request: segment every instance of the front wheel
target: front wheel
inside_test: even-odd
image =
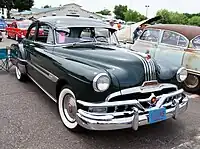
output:
[[[186,80],[184,81],[183,85],[185,90],[192,93],[196,93],[196,92],[200,91],[200,77],[192,74],[188,74],[188,76]]]
[[[81,129],[81,128],[78,124],[76,120],[77,107],[76,100],[74,93],[66,86],[64,87],[63,87],[60,93],[58,101],[58,108],[61,119],[64,125],[69,129],[73,131],[80,131]]]
[[[15,65],[15,72],[16,78],[20,81],[25,81],[26,79],[26,74],[22,73],[19,68],[18,65]]]

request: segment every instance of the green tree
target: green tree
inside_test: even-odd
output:
[[[17,8],[19,12],[26,10],[30,10],[30,7],[31,9],[34,4],[34,0],[13,0],[14,2],[14,7],[16,10]]]
[[[176,12],[170,12],[170,23],[173,24],[187,24],[188,20],[188,19],[184,14]]]
[[[200,26],[200,16],[194,16],[188,20],[188,24],[191,25]]]
[[[125,19],[125,15],[124,14],[127,10],[127,6],[125,5],[117,5],[114,7],[114,11],[113,11],[116,17],[116,19],[119,19],[124,20]]]
[[[47,5],[46,5],[42,8],[51,8],[51,6]]]
[[[131,21],[138,22],[142,20],[146,19],[146,17],[138,12],[130,9],[128,10],[124,13],[125,19],[125,21]]]
[[[158,22],[159,23],[161,23],[166,24],[171,23],[170,16],[171,15],[169,11],[165,9],[160,9],[162,10],[157,11],[156,15],[161,17],[160,21],[159,19]]]
[[[95,13],[98,13],[104,15],[111,15],[111,11],[107,9],[102,10]]]
[[[12,0],[0,0],[0,4],[2,8],[6,8],[7,10],[7,18],[10,18],[10,12],[13,7],[14,9],[14,1]]]

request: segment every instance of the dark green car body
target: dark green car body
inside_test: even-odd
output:
[[[62,30],[65,26],[70,27],[100,27],[108,29],[112,32],[116,31],[108,25],[98,20],[89,21],[89,19],[68,17],[56,17],[52,18],[46,17],[32,23],[29,28],[26,36],[20,43],[11,45],[11,49],[18,51],[18,56],[14,59],[13,63],[18,66],[21,71],[25,73],[48,95],[55,101],[57,102],[62,87],[67,85],[71,89],[72,89],[76,97],[76,100],[78,100],[90,103],[103,103],[112,93],[119,93],[123,94],[122,90],[130,89],[135,87],[142,86],[145,81],[154,81],[156,80],[160,83],[169,83],[172,87],[154,92],[158,96],[170,93],[177,90],[177,86],[175,84],[179,84],[176,79],[177,72],[179,68],[169,66],[169,63],[158,64],[152,59],[148,57],[148,55],[128,50],[123,48],[118,45],[100,44],[95,44],[88,42],[70,45],[68,44],[58,44],[56,40],[56,30]],[[111,83],[108,89],[103,92],[95,92],[93,86],[93,78],[100,73],[106,73],[111,79]],[[41,24],[49,26],[53,37],[50,43],[41,42],[36,40],[41,35],[45,34],[45,30],[39,30],[38,28]],[[119,98],[115,100],[131,100],[135,95],[131,96],[126,96],[126,98]],[[151,92],[147,95],[145,94],[144,98],[148,97]],[[78,107],[84,106],[78,104]],[[35,34],[31,34],[33,30]],[[138,93],[138,96],[143,95]],[[170,83],[174,83],[174,85]]]

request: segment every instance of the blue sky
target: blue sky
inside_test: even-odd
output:
[[[167,9],[172,11],[185,12],[192,13],[196,13],[200,12],[199,1],[200,0],[48,0],[48,5],[55,6],[59,6],[60,4],[64,5],[65,4],[74,2],[80,5],[85,9],[95,12],[101,10],[105,8],[112,10],[113,10],[114,6],[120,4],[124,5],[128,5],[129,8],[136,10],[145,15],[146,14],[146,10],[145,5],[149,5],[150,6],[148,10],[148,17],[153,17],[156,13],[157,10],[166,8]],[[35,6],[33,7],[40,7],[46,5],[47,0],[35,0]]]

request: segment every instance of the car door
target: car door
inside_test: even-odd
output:
[[[37,30],[35,37],[35,39],[31,46],[32,50],[30,53],[31,58],[30,60],[30,64],[32,68],[32,74],[31,74],[35,82],[46,91],[53,96],[52,94],[55,92],[55,88],[56,82],[58,78],[54,74],[53,69],[54,71],[54,60],[52,59],[54,47],[55,46],[54,41],[55,43],[53,36],[53,30],[50,25],[43,23],[40,22],[36,30]]]
[[[131,49],[134,50],[144,53],[149,53],[153,58],[155,54],[155,50],[156,51],[158,47],[158,43],[160,38],[161,32],[159,29],[158,29],[149,28],[145,29],[138,39],[134,42],[136,43],[132,45]]]
[[[28,29],[26,36],[26,38],[19,44],[21,48],[23,48],[25,52],[22,54],[24,54],[24,58],[27,62],[28,63],[27,68],[27,72],[30,77],[35,78],[36,76],[36,70],[32,68],[33,63],[32,65],[32,60],[33,60],[35,56],[34,52],[34,48],[35,44],[34,45],[36,33],[37,27],[37,23],[33,23]]]
[[[173,31],[167,30],[163,30],[162,32],[162,36],[159,42],[158,47],[155,53],[155,57],[154,55],[155,60],[160,61],[169,62],[175,66],[181,67],[182,65],[183,58],[185,51],[185,50],[188,46],[189,42],[187,38],[181,34],[178,33]]]
[[[190,48],[186,49],[185,52],[183,60],[183,66],[187,68],[189,71],[189,72],[193,73],[198,74],[200,75],[200,35],[197,36],[191,40],[190,44]]]

